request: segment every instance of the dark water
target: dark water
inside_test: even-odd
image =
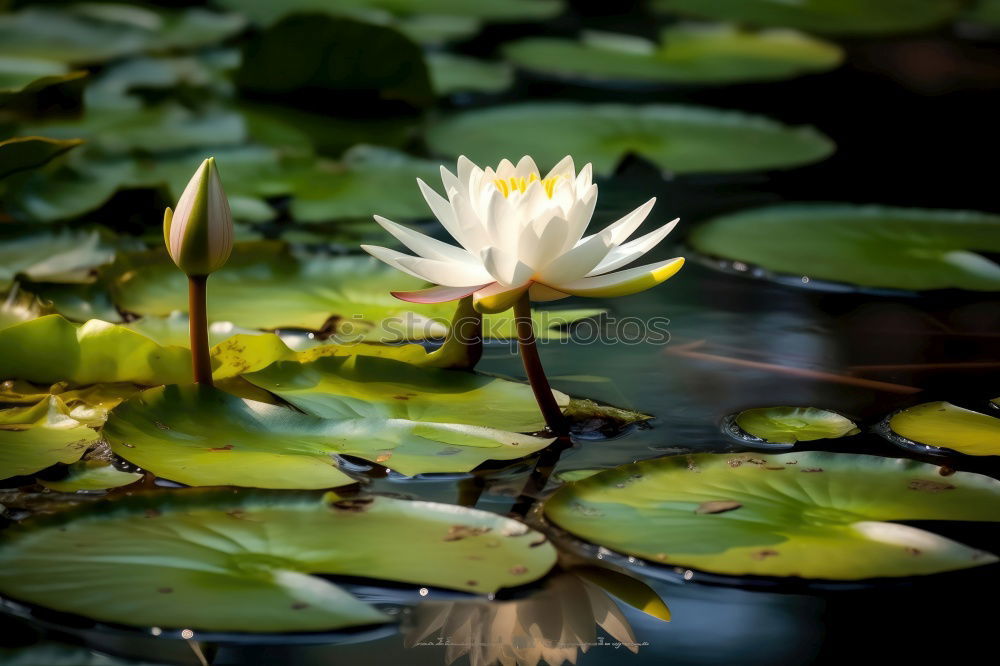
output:
[[[899,406],[934,399],[984,399],[1000,394],[994,369],[959,365],[967,362],[1000,361],[1000,298],[992,295],[945,292],[920,296],[877,296],[796,289],[723,273],[690,262],[676,278],[651,292],[605,304],[615,317],[669,318],[670,343],[547,343],[540,350],[556,389],[654,415],[651,425],[610,440],[578,441],[559,458],[553,471],[603,467],[674,453],[738,450],[740,444],[720,434],[723,417],[747,407],[788,404],[817,406],[847,414],[868,427]],[[943,89],[915,91],[892,81],[885,71],[865,67],[872,59],[872,45],[851,45],[855,69],[782,84],[730,87],[721,92],[622,93],[632,101],[688,100],[766,112],[784,121],[813,123],[837,140],[841,151],[828,162],[788,173],[746,177],[661,179],[648,165],[632,161],[602,191],[601,222],[655,195],[660,197],[651,225],[679,215],[689,224],[720,211],[780,200],[809,199],[1000,210],[994,188],[973,156],[982,151],[995,155],[995,81],[953,81]],[[970,571],[880,585],[791,590],[746,589],[646,578],[673,611],[672,623],[663,623],[619,603],[640,647],[633,655],[601,629],[579,663],[644,665],[865,663],[877,659],[893,663],[976,663],[996,650],[990,603],[997,592],[997,564]],[[309,644],[240,645],[151,637],[131,631],[95,630],[84,623],[77,629],[50,623],[47,635],[150,661],[199,664],[193,646],[216,664],[403,664],[438,666],[448,657],[445,645],[404,646],[404,632],[390,628]],[[373,489],[446,502],[464,502],[499,513],[525,508],[541,492],[529,482],[533,460],[479,477],[376,481]],[[903,457],[910,455],[866,430],[865,434],[816,447]],[[507,346],[490,346],[479,369],[520,378],[519,360]],[[998,549],[996,529],[953,525],[945,533],[985,549]],[[11,619],[3,628],[7,643],[29,642],[40,630]],[[414,603],[421,599],[416,590],[357,589],[377,601],[384,595]],[[934,41],[941,53],[980,56],[981,46],[957,46],[951,38]],[[997,475],[997,463],[960,460],[955,467]],[[548,90],[542,81],[521,81],[521,91],[539,98]],[[542,611],[557,630],[570,621],[557,610]],[[883,43],[883,55],[912,44],[914,39]],[[684,251],[664,246],[650,260]],[[542,593],[523,590],[522,601]]]

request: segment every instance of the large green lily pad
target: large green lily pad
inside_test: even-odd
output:
[[[689,237],[692,247],[706,254],[755,265],[777,272],[862,286],[914,290],[953,288],[982,291],[1000,291],[1000,264],[977,252],[1000,252],[1000,216],[974,212],[931,210],[837,204],[793,204],[755,209],[715,218],[695,228]]]
[[[549,444],[552,440],[476,426],[422,422],[382,416],[319,418],[284,407],[243,399],[210,387],[191,385],[153,388],[113,410],[102,432],[116,454],[160,476],[189,485],[230,485],[269,488],[325,489],[354,482],[338,468],[338,454],[346,454],[375,462],[408,475],[439,472],[467,472],[488,460],[511,460],[532,454]]]
[[[397,300],[389,292],[423,287],[423,283],[368,257],[308,255],[292,252],[278,243],[237,244],[228,264],[209,279],[209,319],[254,329],[290,327],[320,330],[330,321],[337,335],[333,342],[394,341],[445,336],[456,304],[417,305]],[[187,307],[186,277],[175,267],[164,250],[121,257],[106,275],[116,304],[127,311],[143,315],[165,316]],[[593,309],[535,311],[536,330],[541,338],[561,337],[560,327],[602,311]],[[485,317],[485,332],[489,338],[500,339],[514,337],[513,316],[510,311]]]
[[[11,224],[0,228],[0,290],[6,290],[18,275],[37,281],[78,283],[93,281],[91,271],[100,265],[111,262],[115,255],[115,247],[97,230],[88,231],[75,229],[34,229],[27,225]]]
[[[21,136],[0,141],[0,179],[13,173],[37,168],[42,166],[71,149],[84,142],[79,139],[58,139],[35,136]]]
[[[811,407],[793,407],[783,406],[747,409],[736,415],[734,421],[744,432],[770,443],[783,444],[792,444],[796,442],[838,438],[861,432],[851,420],[835,412]]]
[[[442,52],[428,54],[427,62],[434,90],[439,95],[449,95],[457,93],[498,93],[508,88],[513,83],[514,75],[512,68],[506,63],[485,61]]]
[[[733,172],[793,167],[823,159],[834,151],[830,140],[810,127],[788,127],[764,117],[701,107],[658,105],[639,106],[614,104],[589,105],[565,102],[523,104],[469,111],[446,118],[429,129],[426,140],[434,152],[449,156],[465,155],[479,164],[494,164],[513,155],[531,154],[542,168],[552,167],[568,153],[580,164],[592,161],[595,172],[607,176],[626,154],[635,153],[674,173],[707,172]]]
[[[190,381],[190,350],[178,347],[163,347],[146,337],[124,327],[94,319],[79,326],[58,315],[47,315],[39,318],[15,324],[0,330],[0,379],[17,379],[42,384],[65,381],[78,386],[108,382],[129,382],[142,385],[152,385]]]
[[[953,18],[964,6],[962,0],[821,0],[655,0],[654,7],[662,12],[676,12],[705,18],[743,22],[755,25],[791,27],[813,32],[847,35],[861,35],[906,32],[932,28]]]
[[[997,562],[997,557],[923,530],[891,521],[941,520],[1000,521],[1000,480],[961,471],[943,478],[935,466],[914,461],[862,455],[810,452],[779,455],[709,454],[670,457],[623,466],[563,486],[544,504],[547,518],[582,539],[652,561],[728,575],[796,576],[806,578],[843,580],[920,575],[961,569]]]
[[[362,356],[332,356],[318,359],[309,363],[277,362],[260,371],[243,376],[248,381],[281,397],[307,413],[327,418],[398,418],[429,422],[467,424],[520,432],[542,431],[545,424],[529,386],[495,377],[470,372],[420,367],[388,359]],[[569,396],[557,394],[562,405],[568,404]]]
[[[938,401],[920,404],[900,411],[889,418],[888,425],[892,432],[918,444],[945,449],[973,456],[1000,455],[1000,419],[989,415],[962,408],[947,402]]]
[[[248,632],[318,631],[392,621],[390,617],[322,576],[356,576],[485,593],[530,582],[544,575],[555,564],[555,551],[540,534],[515,521],[485,512],[455,506],[378,497],[343,499],[331,494],[326,496],[197,491],[151,493],[107,502],[21,526],[5,535],[0,545],[0,593],[15,599],[100,620],[145,627]]]
[[[27,408],[17,407],[0,411],[0,479],[31,474],[40,471],[57,463],[71,463],[79,460],[85,451],[100,438],[97,432],[68,415],[65,405],[58,398],[54,397]]]
[[[838,46],[789,30],[749,31],[726,25],[679,25],[665,29],[658,44],[634,36],[605,33],[586,35],[579,41],[546,37],[530,38],[504,46],[504,54],[519,67],[541,73],[590,81],[616,82],[627,81],[691,84],[721,83],[781,79],[837,67],[843,57]]]

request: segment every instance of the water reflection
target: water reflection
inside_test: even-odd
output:
[[[467,654],[470,666],[533,666],[543,662],[552,666],[577,662],[578,656],[594,646],[628,650],[636,654],[645,643],[637,640],[629,622],[609,592],[596,581],[602,581],[601,572],[571,570],[553,576],[541,591],[527,598],[505,601],[470,600],[425,602],[415,608],[404,630],[404,645],[408,648],[445,646],[444,661],[449,665]],[[631,578],[629,585],[642,586],[648,608],[662,609],[656,614],[666,618],[666,608],[652,590]],[[617,574],[608,574],[612,586],[621,583]],[[609,636],[598,635],[598,627]]]

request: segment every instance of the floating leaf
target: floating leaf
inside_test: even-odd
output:
[[[282,362],[274,363],[265,369],[245,376],[248,381],[277,395],[307,413],[326,418],[396,418],[427,422],[467,424],[521,432],[541,431],[545,424],[529,386],[495,377],[470,372],[419,367],[389,359],[359,356],[345,357],[318,358],[310,363]],[[561,405],[569,404],[568,395],[556,394]]]
[[[324,12],[332,15],[356,17],[365,20],[377,19],[387,13],[406,17],[422,15],[475,18],[494,21],[512,21],[549,18],[559,13],[563,4],[558,0],[479,0],[473,3],[462,0],[288,0],[278,3],[268,0],[216,0],[216,4],[246,14],[259,23],[269,24],[289,14],[300,12]]]
[[[94,651],[89,648],[46,641],[22,647],[16,647],[12,648],[0,647],[0,662],[7,666],[164,666],[150,662],[139,662],[111,657]]]
[[[456,304],[413,305],[391,297],[390,291],[420,288],[423,284],[369,257],[309,255],[290,251],[287,247],[273,243],[237,244],[226,267],[214,274],[209,282],[209,321],[229,322],[238,327],[258,329],[289,327],[321,330],[330,322],[337,337],[331,342],[392,341],[444,337]],[[186,311],[186,280],[163,251],[120,256],[106,276],[116,304],[124,310],[142,315],[168,316],[175,311]],[[603,312],[595,309],[536,310],[533,314],[540,339],[563,337],[559,329],[577,320]],[[499,339],[515,337],[512,312],[485,316],[486,338]]]
[[[513,82],[513,73],[509,65],[503,63],[491,62],[445,53],[431,53],[426,57],[434,90],[440,95],[447,95],[463,92],[498,93],[508,88]]]
[[[328,630],[391,621],[390,617],[344,590],[326,576],[355,576],[485,593],[527,583],[544,575],[555,564],[555,551],[540,534],[515,521],[489,513],[456,506],[385,498],[340,498],[332,493],[321,499],[313,495],[189,491],[162,492],[112,500],[23,525],[8,532],[0,546],[0,590],[6,597],[114,623],[214,631],[273,632]]]
[[[80,283],[92,281],[91,270],[101,265],[111,262],[115,254],[114,246],[97,230],[44,229],[39,230],[26,225],[5,224],[0,229],[0,289],[8,288],[16,276],[21,275],[37,281]]]
[[[918,575],[968,568],[998,561],[996,557],[915,527],[886,521],[944,520],[1000,521],[1000,481],[980,475],[960,472],[942,478],[937,467],[914,461],[860,455],[813,452],[781,455],[709,454],[665,458],[622,466],[561,487],[545,504],[546,517],[572,534],[611,549],[661,563],[730,575],[764,575],[843,580]]]
[[[67,475],[63,478],[56,481],[40,479],[39,483],[49,489],[59,492],[99,491],[129,485],[143,477],[141,473],[121,471],[104,461],[98,460],[87,460],[74,463],[67,468]]]
[[[42,166],[71,149],[84,142],[79,139],[57,139],[35,136],[23,136],[0,141],[0,178],[4,178],[12,173],[34,169]]]
[[[1000,455],[1000,419],[959,407],[950,403],[940,401],[920,404],[900,411],[888,418],[888,426],[892,432],[916,444],[948,450],[975,456]]]
[[[785,26],[813,32],[847,35],[861,35],[906,32],[932,28],[953,18],[965,4],[960,0],[881,0],[874,2],[867,0],[736,0],[655,0],[654,8],[663,12],[676,12],[710,19],[727,20],[766,26]]]
[[[487,460],[512,460],[532,454],[553,440],[467,425],[426,423],[382,416],[357,416],[323,419],[278,406],[242,399],[212,388],[192,385],[153,388],[114,409],[103,431],[116,454],[160,476],[189,485],[233,485],[267,488],[329,488],[354,482],[338,468],[337,454],[346,454],[378,463],[407,475],[441,472],[467,472]]]
[[[71,463],[79,460],[88,447],[100,439],[97,432],[69,416],[62,401],[54,397],[30,407],[0,410],[0,479],[31,474],[40,471],[57,463]]]
[[[189,350],[177,347],[162,347],[151,340],[124,327],[94,319],[79,326],[58,315],[48,315],[36,319],[12,325],[0,331],[0,379],[16,379],[43,384],[65,381],[80,386],[105,382],[128,382],[145,385],[191,381]]]
[[[564,102],[522,104],[465,112],[445,119],[430,128],[426,139],[434,152],[449,156],[465,155],[477,163],[497,164],[501,159],[531,154],[544,169],[552,166],[569,153],[580,163],[592,162],[596,172],[607,176],[627,154],[638,154],[674,173],[705,172],[727,172],[787,168],[823,159],[833,151],[833,145],[826,137],[809,127],[791,128],[764,117],[700,107],[657,105],[638,106],[613,104],[592,105]]]
[[[582,41],[542,37],[525,39],[504,47],[504,53],[513,63],[528,70],[589,81],[619,82],[628,81],[691,84],[718,83],[782,79],[836,67],[842,59],[842,52],[836,45],[790,30],[751,31],[725,25],[679,25],[665,29],[658,44],[628,35],[604,33],[585,35]]]
[[[785,406],[748,409],[735,416],[735,423],[744,431],[767,442],[781,444],[792,444],[796,442],[838,438],[856,434],[861,432],[852,421],[835,412],[811,407],[791,407]]]
[[[1000,264],[977,252],[1000,252],[1000,216],[971,212],[914,209],[836,204],[796,204],[755,209],[715,218],[695,228],[689,238],[690,245],[705,254],[755,265],[779,273],[864,286],[913,290],[956,288],[981,291],[1000,291]]]
[[[43,315],[53,313],[50,305],[32,294],[18,288],[14,288],[8,293],[0,307],[0,330],[13,324],[34,319]]]

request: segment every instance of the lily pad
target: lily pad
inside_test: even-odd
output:
[[[891,432],[916,444],[976,456],[1000,455],[1000,418],[962,408],[947,402],[940,401],[920,404],[900,411],[888,418],[888,426]]]
[[[444,337],[455,308],[455,303],[416,305],[394,299],[390,291],[421,288],[424,284],[368,257],[311,255],[293,252],[279,243],[237,244],[227,265],[209,280],[209,319],[251,329],[302,328],[318,331],[330,323],[337,337],[330,342],[391,341]],[[124,310],[141,315],[169,316],[173,311],[187,311],[186,278],[162,251],[121,256],[105,275],[116,304]],[[533,314],[540,339],[560,338],[564,335],[559,329],[575,321],[602,313],[596,309],[536,310]],[[513,316],[510,311],[485,317],[485,334],[490,339],[514,338]]]
[[[70,493],[82,491],[86,492],[99,491],[129,485],[141,479],[143,474],[134,472],[126,472],[118,469],[103,460],[86,460],[74,463],[67,468],[67,474],[64,478],[57,480],[39,480],[40,484],[53,491]]]
[[[1000,216],[984,213],[833,204],[793,204],[755,209],[715,218],[695,228],[689,237],[690,244],[697,250],[708,255],[758,266],[778,273],[869,287],[902,289],[917,291],[950,288],[984,291],[1000,291],[1000,265],[982,253],[1000,252]]]
[[[100,438],[97,432],[68,415],[65,405],[57,398],[53,397],[31,407],[0,410],[0,479],[31,474],[40,471],[57,463],[71,463],[79,460],[86,450]]]
[[[578,537],[614,550],[656,562],[733,576],[756,575],[842,580],[920,575],[962,569],[996,562],[998,558],[918,528],[889,521],[945,520],[1000,521],[1000,480],[961,471],[943,478],[935,466],[914,461],[862,455],[810,452],[778,455],[710,454],[671,457],[627,465],[563,486],[545,504],[545,515],[554,523]]]
[[[462,56],[441,52],[428,54],[427,61],[433,87],[438,95],[448,95],[467,92],[488,93],[498,93],[510,87],[514,79],[512,68],[506,63],[484,61]]]
[[[965,6],[961,0],[881,0],[874,2],[867,0],[723,0],[655,0],[653,7],[660,12],[675,12],[704,18],[734,21],[756,25],[790,27],[812,32],[846,35],[869,35],[908,32],[932,28],[953,18]]]
[[[398,418],[426,422],[466,424],[520,432],[542,431],[545,424],[529,386],[491,376],[462,371],[424,368],[388,359],[362,356],[340,357],[323,357],[309,363],[277,362],[263,370],[243,376],[248,381],[277,395],[307,413],[326,418]],[[569,403],[569,396],[557,393],[557,400],[564,406]]]
[[[57,229],[36,229],[26,225],[11,224],[0,227],[0,289],[8,288],[16,276],[22,275],[36,281],[78,283],[93,281],[92,270],[100,265],[111,262],[115,255],[114,245],[97,230]]]
[[[112,410],[103,433],[117,455],[164,478],[190,485],[231,485],[267,488],[317,489],[346,485],[354,481],[338,468],[338,454],[346,454],[379,463],[407,475],[441,472],[467,472],[488,460],[510,460],[527,456],[547,446],[552,440],[474,426],[420,422],[382,416],[353,416],[325,420],[284,407],[243,399],[212,388],[190,385],[153,388]]]
[[[759,408],[744,410],[734,417],[735,424],[746,433],[770,443],[781,444],[793,444],[800,441],[813,441],[821,439],[832,439],[857,434],[861,432],[851,420],[835,412],[811,407],[792,407],[785,406]]]
[[[639,106],[614,104],[590,105],[566,102],[520,104],[465,112],[445,119],[431,127],[427,135],[428,145],[438,154],[452,156],[463,154],[478,163],[494,164],[511,155],[531,154],[543,169],[553,166],[569,153],[580,163],[592,162],[595,172],[608,176],[626,154],[637,154],[674,173],[717,173],[786,168],[814,162],[828,156],[835,150],[830,140],[810,127],[788,127],[764,117],[701,107],[658,105]]]
[[[57,139],[35,136],[23,136],[0,141],[0,179],[13,173],[38,168],[71,149],[83,143],[81,139]]]
[[[42,384],[65,381],[78,386],[108,382],[128,382],[145,385],[191,381],[190,350],[177,347],[162,347],[151,340],[122,326],[96,320],[80,325],[72,323],[59,315],[49,315],[0,329],[0,379],[17,379]]]
[[[726,25],[679,25],[664,29],[659,44],[633,36],[607,33],[585,34],[580,41],[542,37],[525,39],[504,47],[504,54],[515,64],[525,69],[557,76],[604,82],[634,81],[659,83],[702,84],[785,79],[802,74],[827,70],[837,66],[842,61],[842,51],[836,45],[786,29],[752,31]]]
[[[424,15],[475,18],[493,21],[513,21],[549,18],[559,13],[562,8],[561,0],[479,0],[473,3],[462,0],[292,0],[276,3],[271,0],[216,0],[216,4],[248,15],[256,22],[269,24],[289,14],[299,12],[323,12],[337,16],[348,16],[369,20],[378,18],[386,13],[404,17]]]
[[[555,551],[540,534],[515,521],[485,512],[455,506],[378,497],[345,499],[332,494],[326,496],[195,491],[155,493],[102,502],[87,508],[32,522],[7,533],[0,547],[0,592],[15,599],[100,620],[143,627],[190,628],[194,630],[256,632],[319,631],[391,621],[391,617],[350,594],[325,576],[356,576],[485,593],[530,582],[544,575],[555,564]]]
[[[0,330],[14,324],[33,319],[53,312],[50,304],[30,293],[15,287],[6,296],[0,307]]]

